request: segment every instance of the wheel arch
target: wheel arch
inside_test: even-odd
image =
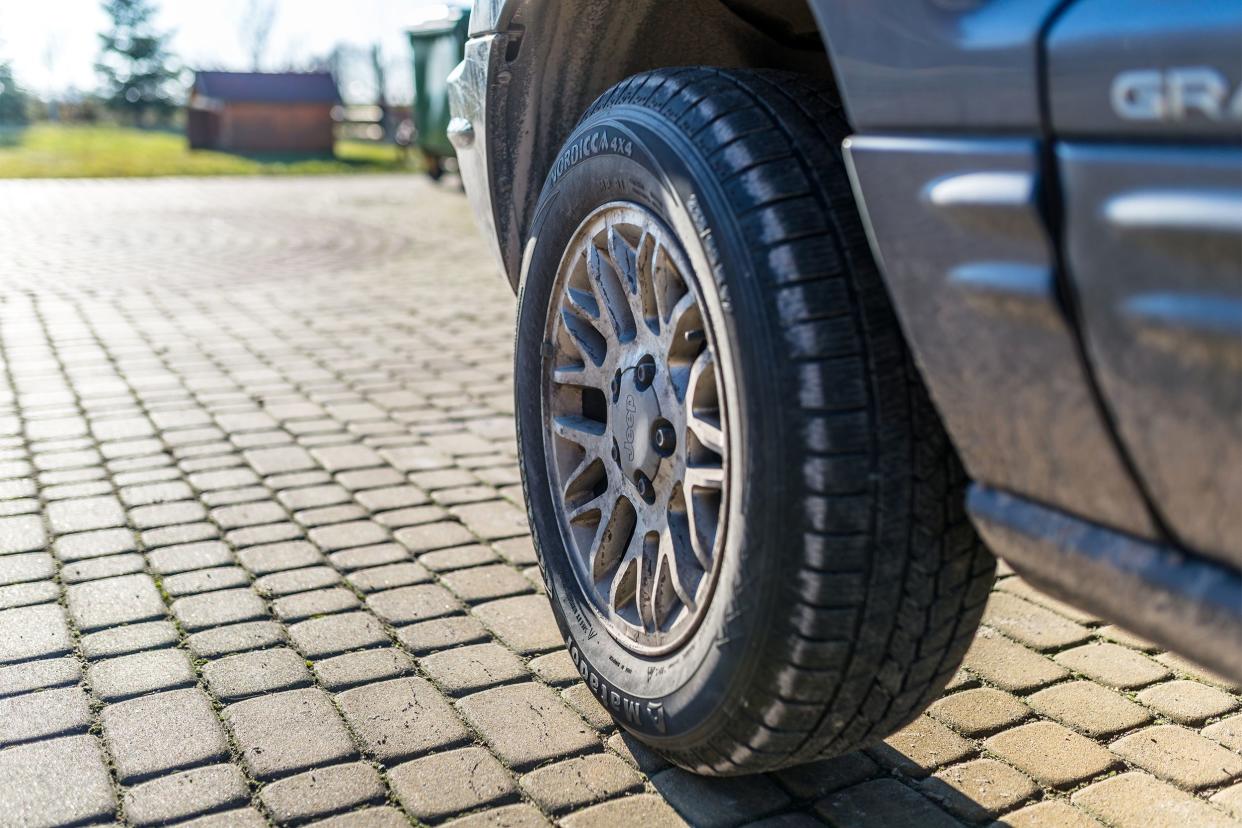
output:
[[[497,238],[506,274],[515,291],[519,281],[523,247],[543,182],[565,140],[593,100],[618,81],[645,70],[684,65],[789,69],[832,82],[834,73],[807,0],[626,0],[622,3],[584,3],[573,0],[493,0],[476,4],[471,34],[494,33],[500,41],[494,49],[487,104],[487,163]]]

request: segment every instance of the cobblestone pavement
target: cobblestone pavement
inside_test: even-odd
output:
[[[513,302],[473,230],[462,197],[412,178],[0,183],[0,825],[160,823],[191,819],[198,827],[310,822],[334,827],[405,824],[618,826],[635,824],[940,826],[963,822],[1015,825],[1227,825],[1242,814],[1242,689],[1046,596],[1009,574],[998,582],[983,630],[948,693],[915,723],[874,750],[767,777],[703,780],[670,767],[617,731],[570,665],[543,597],[521,502],[511,418],[510,345]]]

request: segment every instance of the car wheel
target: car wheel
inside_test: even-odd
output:
[[[529,233],[520,285],[515,370],[518,435],[527,505],[549,597],[571,658],[594,695],[622,726],[684,768],[709,774],[755,773],[851,751],[887,736],[911,720],[944,689],[975,633],[995,567],[964,514],[965,476],[913,365],[866,242],[839,149],[848,128],[834,100],[811,82],[789,74],[684,67],[638,75],[605,92],[570,135],[547,178]]]

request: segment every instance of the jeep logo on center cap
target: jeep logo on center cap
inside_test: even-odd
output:
[[[634,444],[636,433],[637,405],[633,393],[627,393],[625,406],[626,410],[626,426],[625,439],[623,444],[626,454],[627,460],[632,463],[635,457]]]

